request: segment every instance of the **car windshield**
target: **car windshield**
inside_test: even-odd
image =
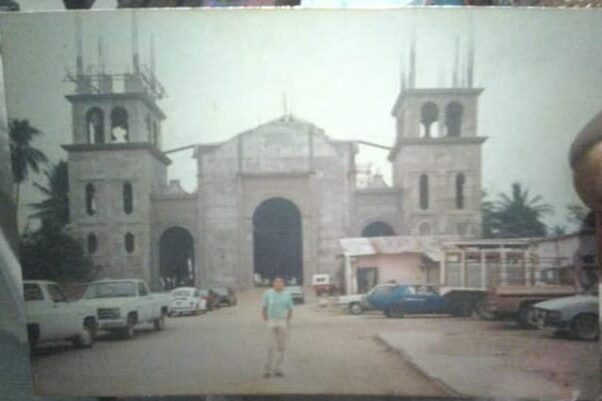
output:
[[[193,291],[188,289],[182,289],[180,290],[174,290],[171,295],[175,298],[178,297],[190,297],[193,295]]]
[[[25,301],[33,301],[44,300],[43,295],[39,286],[40,285],[27,283],[28,284],[24,284],[24,295]]]
[[[370,294],[375,295],[382,295],[387,294],[392,291],[392,289],[395,287],[388,285],[384,285],[386,286],[378,286],[374,288],[370,291]]]
[[[83,297],[86,299],[105,298],[120,297],[136,297],[136,288],[134,282],[124,281],[122,282],[110,282],[94,283],[88,286]]]
[[[221,296],[228,295],[228,290],[225,288],[214,288],[213,290],[216,294]]]
[[[299,292],[301,291],[301,287],[297,286],[287,286],[289,287],[285,287],[285,291],[292,292]]]
[[[202,297],[208,296],[209,292],[208,294],[208,290],[199,290],[199,295]]]

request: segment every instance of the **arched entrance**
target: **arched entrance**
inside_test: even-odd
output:
[[[254,273],[259,275],[262,280],[269,279],[280,276],[287,280],[294,280],[301,285],[303,281],[303,255],[301,214],[297,206],[289,200],[282,198],[270,198],[259,205],[253,215],[253,237]]]
[[[371,223],[364,227],[361,234],[362,237],[373,237],[392,236],[396,235],[393,229],[389,224],[379,221]]]
[[[182,286],[195,286],[195,270],[194,239],[188,230],[180,227],[171,227],[163,232],[159,241],[160,265],[160,277],[163,288],[167,290]]]

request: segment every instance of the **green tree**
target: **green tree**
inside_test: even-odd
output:
[[[537,196],[531,197],[528,190],[524,188],[520,183],[514,182],[511,187],[511,192],[508,194],[499,194],[495,202],[483,205],[483,221],[488,223],[483,233],[489,237],[504,238],[531,237],[545,236],[547,232],[547,227],[542,221],[543,216],[551,212],[552,208],[547,204],[543,203],[541,196]]]
[[[47,158],[45,154],[31,144],[34,139],[42,134],[39,130],[31,125],[28,120],[12,120],[9,124],[10,147],[11,155],[11,162],[15,185],[14,195],[16,207],[18,212],[20,192],[20,185],[28,178],[30,170],[36,172],[40,172],[40,165],[47,162]]]
[[[94,278],[97,269],[93,264],[90,258],[86,255],[80,242],[70,236],[64,228],[60,228],[57,224],[48,223],[41,226],[39,230],[24,234],[20,241],[19,248],[20,260],[24,279],[33,279],[50,280],[60,282],[86,281]]]
[[[62,228],[69,222],[69,196],[68,173],[68,165],[66,161],[62,160],[57,164],[52,166],[44,172],[47,181],[45,185],[34,183],[34,187],[38,189],[46,198],[39,202],[29,205],[36,211],[30,216],[41,219],[43,225],[49,222],[57,225]]]

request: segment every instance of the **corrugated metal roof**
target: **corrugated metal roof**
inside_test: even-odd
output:
[[[387,237],[349,238],[340,239],[339,242],[343,253],[349,256],[371,255],[384,254],[419,253],[426,255],[433,260],[440,261],[440,252],[442,239],[430,236],[389,236]]]

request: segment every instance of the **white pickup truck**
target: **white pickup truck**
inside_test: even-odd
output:
[[[98,329],[119,333],[126,338],[132,338],[135,334],[135,327],[141,324],[152,323],[157,331],[164,328],[165,318],[169,311],[170,298],[163,294],[152,294],[146,282],[139,279],[105,279],[91,282],[88,286],[83,296],[83,302],[95,308],[98,322]]]
[[[73,342],[75,346],[82,348],[91,347],[94,343],[97,326],[96,311],[81,301],[69,302],[61,288],[56,282],[27,280],[23,282],[28,336],[31,350],[41,343],[69,340]]]

